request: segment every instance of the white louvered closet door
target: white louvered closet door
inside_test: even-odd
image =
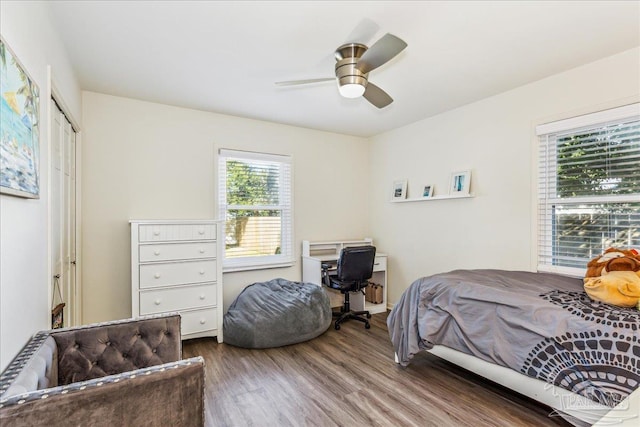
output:
[[[71,124],[53,100],[51,100],[52,124],[51,153],[51,204],[52,272],[50,292],[52,301],[58,298],[54,286],[57,275],[62,295],[62,299],[66,304],[64,311],[64,326],[76,325],[79,320],[77,314],[77,298],[78,294],[76,276],[76,182],[76,134]]]

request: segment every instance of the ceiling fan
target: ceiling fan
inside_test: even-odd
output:
[[[387,33],[370,47],[360,43],[347,43],[337,48],[335,52],[336,63],[335,68],[335,77],[276,82],[277,86],[285,86],[315,83],[337,79],[339,91],[342,96],[348,98],[356,98],[361,96],[378,108],[384,108],[394,101],[384,90],[367,80],[369,73],[392,59],[407,47],[407,43],[392,34]]]

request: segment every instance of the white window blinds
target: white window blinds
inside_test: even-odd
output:
[[[266,268],[289,265],[293,262],[292,231],[292,162],[290,156],[220,149],[219,154],[218,180],[219,184],[218,193],[219,197],[218,210],[221,219],[225,221],[225,251],[223,264],[226,271],[260,268]]]
[[[607,247],[640,248],[640,103],[543,125],[537,128],[539,140],[538,221],[538,269],[543,270],[582,274],[589,260],[603,252]]]

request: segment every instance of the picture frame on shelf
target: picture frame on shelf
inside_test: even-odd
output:
[[[398,180],[394,180],[393,185],[392,196],[392,200],[402,200],[406,198],[407,194],[407,180],[405,179],[402,179]]]
[[[422,198],[429,198],[433,197],[434,191],[434,186],[432,185],[424,185],[423,187]]]
[[[470,195],[471,171],[469,170],[465,170],[463,171],[452,172],[451,176],[449,190],[449,195],[454,196]]]

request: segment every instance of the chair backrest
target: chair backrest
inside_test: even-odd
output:
[[[351,247],[343,248],[340,255],[337,266],[337,279],[344,282],[353,281],[361,282],[372,278],[376,249],[374,246],[360,246],[358,247]]]

